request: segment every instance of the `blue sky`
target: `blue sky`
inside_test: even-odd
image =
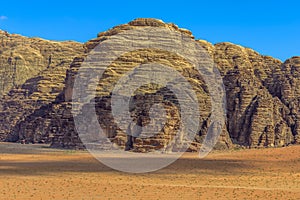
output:
[[[227,41],[249,47],[265,55],[269,55],[284,60],[292,56],[300,55],[300,4],[296,1],[261,1],[253,0],[248,2],[238,1],[165,1],[161,0],[145,1],[132,1],[128,2],[124,1],[73,1],[41,0],[39,1],[2,1],[0,7],[0,29],[6,30],[11,33],[18,33],[27,36],[36,36],[53,40],[73,40],[84,42],[95,37],[98,32],[104,31],[116,25],[126,23],[136,18],[143,17],[148,17],[159,18],[166,22],[172,22],[183,28],[191,30],[197,39],[204,39],[210,42],[215,43]]]

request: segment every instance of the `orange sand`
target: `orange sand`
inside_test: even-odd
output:
[[[140,174],[130,174],[114,171],[100,163],[87,152],[64,150],[54,150],[33,145],[25,145],[0,143],[0,199],[78,199],[206,199],[240,199],[281,199],[285,200],[292,199],[300,200],[300,146],[296,146],[274,149],[257,149],[221,152],[214,152],[204,159],[199,159],[195,153],[186,153],[178,160],[168,167],[152,173]]]

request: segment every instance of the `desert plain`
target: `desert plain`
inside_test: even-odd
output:
[[[300,146],[290,146],[282,148],[232,150],[211,152],[206,158],[200,160],[197,153],[186,153],[179,159],[167,167],[151,173],[133,174],[116,171],[102,164],[86,151],[52,149],[45,145],[28,145],[5,143],[0,143],[0,199],[6,200],[15,199],[107,199],[199,199],[241,199],[292,199],[296,200],[300,198]]]

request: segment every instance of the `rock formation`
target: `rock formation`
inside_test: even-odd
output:
[[[227,128],[234,143],[242,145],[258,147],[259,146],[283,146],[294,142],[294,137],[291,132],[288,122],[289,118],[289,113],[287,107],[283,104],[275,93],[274,85],[274,73],[281,67],[281,62],[270,57],[262,56],[250,49],[228,43],[220,43],[211,48],[214,53],[214,59],[223,75],[223,79],[227,92],[227,103],[228,121]]]
[[[300,114],[298,114],[300,103],[300,90],[297,86],[300,81],[300,57],[294,57],[283,63],[278,60],[268,56],[263,56],[251,49],[229,43],[212,44],[202,40],[196,40],[208,53],[216,64],[223,78],[227,97],[227,117],[226,124],[216,147],[220,149],[229,148],[235,144],[250,147],[279,147],[300,142]],[[71,110],[72,93],[75,77],[86,56],[90,52],[99,44],[116,34],[139,27],[163,27],[194,39],[190,31],[178,28],[175,24],[167,24],[157,19],[137,19],[127,24],[118,26],[99,34],[96,38],[85,43],[83,47],[75,43],[54,43],[38,39],[29,40],[52,44],[52,50],[38,56],[44,59],[44,64],[37,68],[42,71],[27,77],[18,78],[19,87],[15,87],[0,100],[2,106],[0,116],[1,121],[0,132],[0,139],[8,141],[35,142],[42,142],[51,143],[53,147],[74,148],[85,148],[76,131]],[[181,73],[188,80],[195,91],[200,107],[201,116],[198,134],[189,149],[191,151],[197,151],[206,134],[209,123],[209,117],[211,113],[211,103],[205,82],[189,62],[179,55],[156,49],[142,49],[122,55],[107,68],[97,89],[97,95],[95,99],[98,121],[105,132],[110,141],[125,149],[127,139],[126,134],[116,124],[111,113],[111,91],[118,80],[123,74],[133,69],[134,66],[153,62],[167,65]],[[176,103],[176,98],[169,90],[153,85],[144,85],[133,95],[133,117],[142,116],[143,125],[149,123],[149,108],[156,103],[162,103],[169,120],[157,135],[146,138],[136,138],[133,150],[141,152],[164,148],[175,151],[180,150],[181,146],[170,145],[171,140],[179,129],[180,110]],[[0,58],[7,59],[11,55],[2,53]],[[82,105],[82,109],[87,109],[95,104]],[[110,144],[106,141],[98,141],[103,146]],[[51,67],[47,66],[47,56],[51,61]],[[42,48],[31,44],[31,48]],[[180,142],[175,143],[184,145],[184,139]],[[62,50],[64,57],[59,57]],[[89,119],[85,119],[88,123],[92,123]],[[80,55],[74,58],[75,54]]]
[[[22,129],[18,124],[29,115],[35,112],[38,112],[39,108],[51,104],[62,91],[64,87],[64,82],[66,75],[66,71],[75,56],[83,53],[84,49],[80,43],[68,41],[69,42],[56,42],[35,38],[29,38],[14,34],[9,34],[0,30],[1,44],[0,48],[1,52],[0,56],[1,64],[0,79],[1,91],[1,103],[0,116],[1,120],[0,131],[0,140],[15,141],[23,140],[17,136],[23,133],[29,134],[26,129]]]

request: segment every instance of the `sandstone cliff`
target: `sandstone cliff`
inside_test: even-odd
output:
[[[227,98],[227,117],[226,124],[216,148],[230,148],[235,144],[250,147],[276,147],[300,143],[300,117],[298,113],[300,104],[299,100],[300,92],[297,86],[300,79],[298,67],[300,67],[300,57],[294,57],[283,63],[278,60],[268,56],[263,56],[251,49],[229,43],[212,44],[202,40],[196,40],[209,53],[221,73],[226,90]],[[27,77],[27,81],[21,85],[23,79],[19,78],[20,89],[14,89],[2,99],[1,125],[2,140],[13,141],[40,142],[51,142],[53,147],[78,148],[84,148],[75,129],[71,108],[72,91],[75,77],[79,68],[87,55],[95,46],[120,32],[142,26],[164,27],[194,39],[190,31],[178,28],[175,24],[167,24],[157,19],[138,19],[126,24],[115,27],[105,32],[98,34],[97,38],[91,40],[84,44],[85,53],[82,47],[74,48],[64,55],[68,60],[64,62],[65,69],[60,68],[59,63],[53,64],[51,68],[47,67],[47,54],[44,61],[44,70],[37,76]],[[121,75],[129,71],[138,64],[155,62],[167,65],[178,71],[189,80],[198,97],[201,115],[199,133],[189,150],[197,150],[207,131],[211,109],[211,104],[208,91],[204,81],[201,77],[183,57],[165,51],[149,49],[143,49],[123,55],[114,62],[105,72],[105,79],[100,81],[97,92],[101,98],[96,98],[96,108],[101,126],[105,131],[110,140],[123,148],[126,141],[126,136],[115,123],[111,114],[110,105],[110,92],[114,85]],[[153,149],[165,148],[179,126],[178,121],[180,115],[172,94],[162,88],[158,91],[152,91],[153,85],[147,85],[134,97],[141,100],[135,102],[135,114],[138,115],[142,113],[144,122],[148,124],[147,113],[148,106],[138,105],[148,100],[161,101],[166,95],[168,101],[163,102],[167,113],[173,119],[168,121],[166,126],[156,136],[145,139],[138,139],[133,146],[135,151],[145,151]],[[70,61],[76,52],[82,55],[74,58],[70,65]],[[172,146],[172,150],[178,150],[179,146]],[[10,56],[6,53],[5,59]],[[54,51],[58,47],[53,47]]]
[[[56,42],[35,38],[29,38],[14,34],[10,34],[0,30],[0,56],[1,64],[0,69],[1,105],[0,115],[1,117],[0,134],[0,138],[3,140],[15,141],[19,139],[15,135],[14,131],[17,124],[29,115],[35,112],[41,107],[54,101],[63,88],[67,70],[74,57],[84,51],[82,44],[70,41],[64,42]]]

